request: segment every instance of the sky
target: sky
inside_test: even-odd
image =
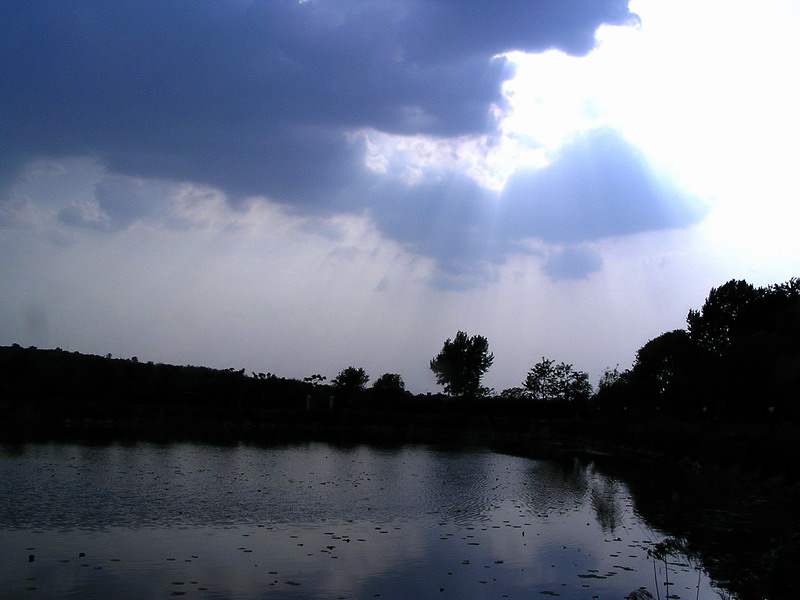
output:
[[[299,379],[317,373],[331,378],[348,366],[364,367],[373,381],[386,372],[401,374],[411,392],[439,391],[428,362],[460,330],[487,337],[495,359],[483,382],[497,391],[520,385],[529,369],[543,357],[570,363],[596,383],[605,367],[631,367],[637,348],[663,332],[684,327],[687,310],[701,306],[710,289],[734,278],[765,286],[800,275],[799,87],[795,76],[800,47],[800,1],[776,0],[758,5],[737,0],[503,0],[174,0],[170,2],[0,0],[0,342],[170,363],[241,369]]]

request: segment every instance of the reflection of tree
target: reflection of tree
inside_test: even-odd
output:
[[[553,510],[557,510],[565,505],[573,505],[581,503],[587,491],[589,482],[592,476],[592,465],[586,466],[576,459],[570,462],[558,462],[554,461],[540,462],[535,462],[529,470],[524,480],[524,497],[530,504],[529,508],[536,512],[549,512]]]
[[[490,455],[481,454],[465,455],[455,453],[439,455],[428,466],[427,470],[431,485],[425,489],[432,509],[449,518],[453,518],[457,522],[473,522],[485,519],[493,497],[497,492],[492,488],[497,479],[495,473],[497,466],[491,460]]]
[[[688,543],[686,539],[680,538],[666,538],[648,550],[648,555],[654,561],[659,561],[663,562],[664,568],[664,579],[663,583],[667,600],[676,596],[670,595],[670,572],[669,568],[670,564],[669,559],[672,558],[685,559],[691,563],[698,574],[698,595],[699,593],[699,578],[700,572],[699,561],[693,558],[690,554]],[[654,571],[654,583],[657,593],[657,598],[661,598],[658,592],[660,585]]]
[[[698,477],[667,464],[661,464],[656,471],[649,466],[629,466],[602,460],[599,465],[606,478],[622,481],[621,497],[630,493],[632,511],[651,529],[674,541],[652,549],[658,555],[666,550],[679,550],[693,567],[700,562],[711,579],[717,582],[738,598],[800,598],[800,514],[796,509],[796,498],[779,488],[759,487],[736,478],[715,477]]]
[[[597,520],[604,532],[612,532],[622,524],[622,519],[624,511],[621,505],[619,496],[620,486],[617,481],[602,476],[598,476],[592,481],[591,488],[591,504],[595,512]]]
[[[525,497],[530,503],[530,508],[537,512],[549,512],[564,507],[564,505],[572,506],[585,503],[588,494],[589,500],[603,531],[612,531],[621,525],[624,509],[621,503],[622,489],[618,480],[596,471],[593,463],[584,464],[578,458],[568,462],[558,462],[554,461],[536,462],[529,470],[525,482]]]

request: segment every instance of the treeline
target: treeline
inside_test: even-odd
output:
[[[234,437],[249,434],[291,435],[326,429],[352,431],[364,426],[417,427],[424,430],[461,427],[466,423],[448,412],[448,399],[443,395],[414,395],[407,391],[399,374],[385,373],[367,388],[369,378],[362,368],[348,367],[329,382],[318,373],[301,380],[280,377],[271,373],[248,373],[243,369],[215,369],[197,366],[185,366],[139,361],[137,357],[126,359],[84,354],[56,349],[25,348],[15,344],[0,348],[0,440],[42,438],[64,435],[95,436],[200,437],[223,435]]]
[[[462,399],[477,398],[508,410],[547,417],[647,421],[693,422],[714,420],[722,422],[749,423],[764,421],[798,424],[800,412],[800,279],[794,278],[785,283],[758,288],[742,280],[733,280],[711,290],[701,309],[688,311],[686,328],[663,333],[640,348],[631,367],[621,371],[617,367],[606,369],[594,391],[587,374],[564,362],[559,363],[544,357],[530,369],[520,386],[506,389],[499,394],[481,385],[481,379],[493,362],[487,339],[479,335],[471,336],[462,331],[444,343],[442,350],[429,364],[438,381],[450,396]]]
[[[339,406],[353,394],[353,382],[347,378],[348,370],[334,383],[326,385],[322,376],[314,375],[303,381],[279,377],[270,373],[246,373],[244,369],[215,369],[198,366],[185,366],[139,361],[137,357],[125,359],[83,354],[56,349],[24,348],[16,344],[0,348],[0,425],[8,432],[19,426],[48,428],[79,427],[81,423],[96,426],[139,426],[144,429],[161,424],[177,428],[218,427],[274,421],[299,411],[315,414]],[[396,391],[390,390],[384,396],[393,398]]]
[[[795,278],[785,283],[758,288],[742,280],[732,280],[712,290],[700,310],[689,310],[686,328],[667,332],[646,343],[638,352],[631,368],[620,373],[616,370],[607,371],[592,399],[593,409],[609,416],[637,419],[656,416],[672,420],[692,421],[713,419],[728,422],[750,423],[768,420],[796,424],[800,423],[800,279]]]
[[[386,372],[369,385],[370,378],[362,368],[347,367],[329,382],[319,373],[300,380],[238,370],[164,364],[62,351],[13,346],[0,348],[0,428],[7,434],[77,428],[184,431],[221,429],[274,430],[334,425],[355,428],[365,425],[412,429],[475,429],[525,432],[548,421],[570,421],[572,430],[580,430],[576,423],[674,422],[679,423],[780,423],[796,425],[800,416],[800,280],[759,288],[734,279],[711,291],[701,309],[688,311],[687,328],[664,333],[641,347],[630,369],[607,369],[594,392],[586,373],[544,357],[531,368],[521,385],[498,393],[481,386],[481,378],[493,361],[486,338],[458,333],[429,364],[446,393],[417,395],[407,392],[401,375]]]

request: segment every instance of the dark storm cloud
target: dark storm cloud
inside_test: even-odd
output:
[[[571,244],[604,238],[687,226],[698,221],[703,216],[703,210],[694,199],[656,173],[640,151],[613,130],[600,129],[587,132],[562,149],[560,155],[549,167],[519,171],[510,178],[502,194],[504,228],[511,237],[535,237],[546,242]]]
[[[470,2],[424,0],[272,0],[268,2],[229,1],[111,2],[96,0],[4,2],[0,8],[0,111],[2,115],[3,178],[32,156],[98,155],[112,171],[140,176],[196,181],[217,185],[233,195],[262,194],[281,202],[325,202],[329,190],[345,185],[361,156],[360,148],[348,144],[342,132],[363,126],[405,134],[422,133],[445,136],[491,130],[490,105],[501,102],[500,84],[511,75],[506,62],[492,57],[501,51],[558,48],[578,55],[592,48],[594,31],[599,24],[630,21],[626,0]]]
[[[568,243],[686,223],[652,187],[630,147],[606,135],[571,146],[553,166],[541,172],[516,173],[500,200],[463,175],[453,174],[412,185],[365,171],[363,138],[346,134],[363,127],[390,133],[446,137],[493,132],[492,105],[503,105],[501,86],[512,74],[509,63],[495,55],[510,50],[539,51],[556,48],[578,56],[591,50],[598,25],[631,22],[626,0],[463,2],[459,0],[323,0],[111,2],[104,0],[32,1],[0,3],[0,186],[11,181],[17,170],[34,157],[96,156],[113,176],[96,186],[94,201],[73,202],[58,215],[62,222],[113,231],[159,212],[158,204],[169,195],[113,174],[163,182],[188,181],[220,187],[234,202],[249,195],[262,195],[299,211],[319,213],[368,211],[382,232],[415,252],[435,259],[449,288],[491,277],[492,268],[523,238]]]

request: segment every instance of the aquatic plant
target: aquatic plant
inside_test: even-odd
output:
[[[642,587],[633,591],[625,597],[625,600],[654,600],[654,598],[650,592],[646,588]]]
[[[669,590],[671,584],[669,580],[669,564],[668,557],[680,555],[691,560],[687,540],[682,538],[675,538],[671,537],[665,539],[658,543],[648,550],[648,557],[653,558],[654,581],[657,597],[660,600],[659,586],[656,567],[656,561],[662,561],[664,565],[664,582],[666,597],[668,599],[672,597]],[[697,597],[699,599],[700,573],[699,565],[695,563],[693,566],[698,571]],[[651,594],[648,598],[652,598]]]

